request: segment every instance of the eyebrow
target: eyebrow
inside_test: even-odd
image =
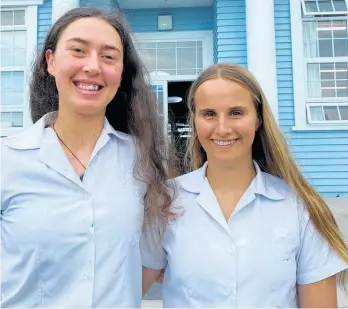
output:
[[[84,45],[90,45],[90,43],[88,41],[81,38],[75,37],[76,38],[72,38],[67,41],[68,42],[74,41],[75,42],[80,43]],[[103,44],[101,45],[102,49],[106,50],[110,50],[119,51],[117,52],[121,53],[119,49],[115,46],[106,44]]]
[[[247,108],[244,106],[232,106],[234,107],[229,107],[228,110],[243,109]],[[215,109],[213,108],[201,108],[203,109],[198,109],[198,111],[204,111],[202,112],[207,111],[215,111]]]

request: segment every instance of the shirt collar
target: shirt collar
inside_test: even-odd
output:
[[[281,181],[280,179],[267,173],[262,172],[258,164],[254,161],[253,161],[256,173],[256,175],[249,187],[250,193],[254,193],[256,195],[260,195],[272,200],[280,200],[285,199],[282,188]],[[206,171],[208,164],[206,161],[202,167],[188,174],[182,176],[178,178],[178,182],[181,187],[187,191],[193,193],[200,194],[206,179]]]
[[[7,146],[14,149],[23,150],[37,149],[41,147],[41,143],[43,139],[44,135],[44,131],[46,127],[52,125],[55,121],[57,117],[57,111],[51,112],[45,115],[40,119],[33,125],[26,130],[19,134],[15,136],[9,138],[7,142]],[[128,134],[115,130],[110,124],[106,117],[104,119],[104,125],[103,129],[102,134],[113,135],[122,140],[128,140],[131,138]]]

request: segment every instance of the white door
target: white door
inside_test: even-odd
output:
[[[153,91],[156,96],[158,105],[159,105],[159,109],[162,120],[163,120],[164,132],[167,132],[168,122],[168,82],[166,81],[151,81],[151,86]]]

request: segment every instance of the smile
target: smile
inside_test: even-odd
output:
[[[228,146],[233,144],[238,140],[236,139],[232,140],[213,140],[214,144],[218,145],[219,146]]]
[[[93,92],[101,90],[103,87],[99,85],[93,84],[87,84],[79,82],[74,82],[75,86],[79,89],[86,91],[90,91]]]

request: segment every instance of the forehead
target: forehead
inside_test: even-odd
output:
[[[219,98],[219,102],[223,101],[232,101],[236,99],[240,101],[252,101],[252,96],[249,90],[248,90],[238,83],[233,81],[221,78],[214,79],[208,80],[202,83],[198,88],[195,95],[195,100],[197,103],[202,102],[217,102],[213,99]]]
[[[91,43],[109,44],[111,43],[119,45],[122,44],[119,34],[113,26],[106,21],[99,18],[91,17],[86,18],[81,18],[73,22],[64,29],[60,38],[60,41],[67,41],[72,38],[81,38]]]

